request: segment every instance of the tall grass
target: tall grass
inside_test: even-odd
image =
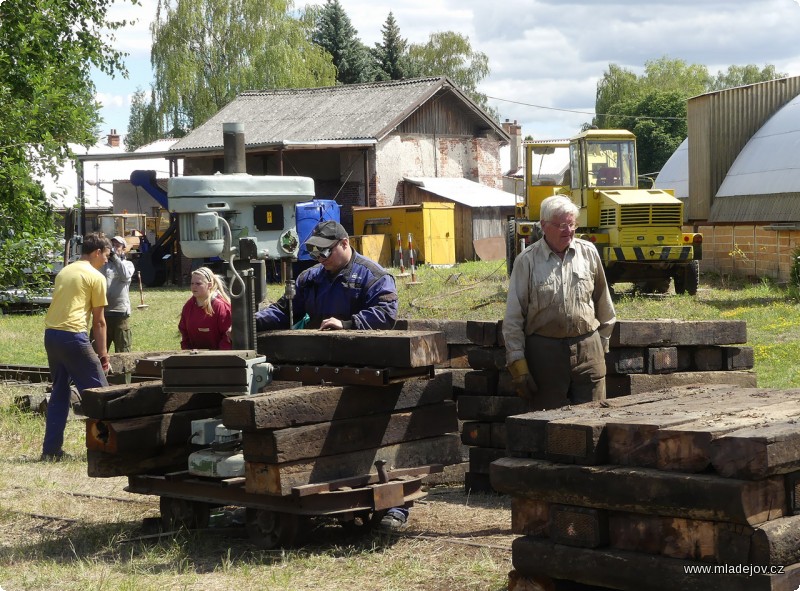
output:
[[[742,320],[747,322],[749,346],[754,347],[759,385],[765,387],[800,387],[800,369],[794,369],[800,350],[800,306],[792,290],[764,281],[754,283],[713,275],[703,275],[697,296],[680,295],[653,296],[637,295],[624,284],[616,286],[615,303],[619,319]],[[420,266],[413,278],[409,275],[397,278],[401,317],[464,320],[496,320],[503,317],[508,284],[504,261],[466,263],[447,268]],[[186,287],[165,287],[144,290],[145,309],[138,309],[141,299],[135,287],[131,295],[133,310],[131,321],[134,351],[164,351],[178,349],[180,339],[177,326],[181,308],[190,295]],[[7,315],[0,317],[0,363],[46,365],[46,358],[42,344],[44,316],[40,313],[31,315]],[[265,303],[276,301],[283,293],[283,284],[269,284]],[[391,269],[396,276],[400,269]]]

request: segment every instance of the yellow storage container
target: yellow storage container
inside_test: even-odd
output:
[[[409,266],[408,249],[408,234],[412,235],[416,264],[425,263],[433,265],[455,265],[455,203],[432,202],[405,206],[367,207],[353,207],[354,234],[359,235],[382,234],[388,236],[391,250],[391,266],[397,266],[397,238],[400,234],[404,265]]]
[[[352,246],[356,251],[370,259],[377,262],[384,267],[388,267],[392,266],[392,253],[390,237],[388,234],[376,234],[372,235],[358,235],[350,236],[350,241]]]

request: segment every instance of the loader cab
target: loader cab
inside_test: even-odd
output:
[[[568,191],[569,183],[569,140],[565,139],[555,140],[536,140],[526,141],[523,146],[525,151],[525,190],[524,195],[517,195],[516,218],[533,220],[538,219],[542,200],[556,193]]]
[[[619,188],[637,188],[637,180],[635,138],[632,133],[622,130],[588,130],[571,139],[570,144],[571,190],[612,187]]]

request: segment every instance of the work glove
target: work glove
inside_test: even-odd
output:
[[[603,350],[605,354],[610,352],[610,338],[601,336],[601,341],[603,346]]]
[[[538,391],[538,388],[529,370],[526,360],[523,358],[513,362],[507,367],[512,376],[512,381],[517,395],[524,399],[531,400]]]
[[[100,356],[100,358],[102,369],[105,374],[108,374],[110,370],[110,359],[108,355],[102,355],[104,356]]]

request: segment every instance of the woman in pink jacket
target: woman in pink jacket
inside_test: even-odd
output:
[[[208,267],[200,267],[191,273],[191,288],[192,296],[183,307],[179,323],[179,330],[181,334],[181,349],[231,350],[231,332],[232,320],[230,299],[226,293],[224,285]]]

